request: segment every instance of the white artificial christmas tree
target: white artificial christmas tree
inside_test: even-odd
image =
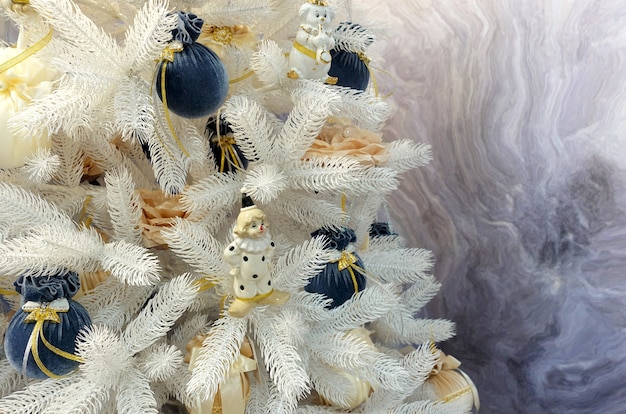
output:
[[[83,288],[73,298],[87,310],[92,322],[75,337],[62,340],[73,344],[78,369],[43,379],[30,379],[28,372],[49,370],[37,361],[45,331],[35,332],[34,324],[11,325],[10,329],[32,329],[23,358],[17,364],[0,359],[0,413],[156,413],[178,404],[179,412],[268,413],[298,412],[431,413],[467,412],[476,401],[469,379],[442,395],[432,381],[434,365],[447,366],[432,344],[452,337],[455,327],[450,321],[420,319],[415,316],[440,288],[432,276],[433,256],[423,249],[405,247],[393,232],[371,230],[403,171],[428,163],[430,147],[380,134],[391,109],[372,82],[365,91],[339,86],[333,76],[292,76],[296,33],[306,28],[304,38],[355,55],[372,72],[364,52],[377,33],[375,25],[336,24],[354,19],[351,4],[295,1],[107,1],[33,0],[28,3],[2,0],[5,13],[18,29],[21,61],[7,61],[0,68],[7,103],[16,96],[26,102],[2,124],[13,136],[0,146],[19,145],[34,137],[45,137],[24,156],[0,168],[0,288],[9,311],[0,326],[5,333],[12,312],[30,312],[12,285],[25,274],[36,284],[68,271],[79,273]],[[262,267],[274,290],[285,293],[275,304],[237,294],[232,265],[224,257],[241,204],[243,191],[264,212],[272,235],[272,261]],[[217,93],[211,88],[178,89],[172,67],[185,50],[172,35],[187,32],[179,11],[191,13],[205,22],[195,42],[208,47],[222,61],[229,79],[228,92],[216,112],[194,118],[180,117],[170,105],[176,97],[192,107]],[[337,302],[311,287],[312,280],[333,267],[347,278],[349,296]],[[44,64],[52,89],[34,96],[29,70]],[[323,26],[305,25],[303,11],[331,9]],[[329,232],[349,233],[349,245],[333,248]],[[238,297],[254,301],[242,315],[228,310]],[[46,301],[39,304],[48,324],[63,310],[52,310]],[[190,64],[182,70],[182,78],[207,66]],[[328,59],[327,49],[305,59]],[[165,93],[165,79],[174,89]],[[17,344],[6,340],[5,351]]]

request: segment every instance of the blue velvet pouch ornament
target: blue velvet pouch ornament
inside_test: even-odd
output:
[[[305,288],[306,292],[323,294],[328,298],[332,299],[331,309],[339,306],[348,300],[356,293],[365,289],[366,285],[365,271],[361,260],[354,250],[354,244],[356,240],[356,235],[352,229],[344,228],[338,230],[322,228],[312,233],[313,237],[322,237],[326,240],[325,248],[333,251],[333,257],[323,270],[311,279]]]
[[[197,118],[212,114],[223,104],[228,94],[229,81],[225,66],[217,55],[207,47],[199,43],[195,42],[200,34],[203,23],[202,19],[191,13],[178,12],[179,20],[179,27],[173,31],[173,41],[163,53],[156,74],[156,91],[167,110],[186,118]]]
[[[367,88],[370,79],[370,75],[368,67],[363,59],[367,59],[362,54],[341,50],[331,50],[331,56],[332,58],[330,70],[328,71],[329,76],[336,77],[337,81],[336,85],[363,91]]]
[[[336,85],[363,91],[367,88],[370,78],[369,59],[365,54],[365,50],[354,50],[348,45],[337,42],[336,48],[330,51],[332,59],[329,76],[336,77],[337,81]],[[340,22],[335,31],[338,35],[343,32],[350,33],[361,33],[365,38],[364,44],[368,46],[373,43],[374,38],[367,34],[366,30],[359,25],[351,22]]]
[[[374,222],[370,227],[369,232],[369,236],[373,238],[376,237],[393,236],[397,236],[398,234],[392,231],[389,223],[383,222]]]
[[[91,324],[88,313],[82,305],[71,299],[79,290],[80,284],[78,275],[74,272],[68,271],[54,275],[33,277],[29,275],[21,275],[14,284],[18,293],[23,296],[23,304],[11,319],[5,335],[4,346],[7,358],[14,368],[29,377],[38,379],[57,378],[69,373],[77,368],[81,360],[75,354],[75,341],[80,330]]]
[[[247,169],[248,165],[248,161],[235,141],[232,130],[226,121],[220,119],[219,126],[216,126],[216,117],[210,117],[206,127],[206,132],[209,138],[209,142],[210,148],[214,156],[219,172],[228,173]]]

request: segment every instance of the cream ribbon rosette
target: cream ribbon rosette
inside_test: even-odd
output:
[[[140,198],[140,204],[142,213],[139,225],[142,231],[143,245],[148,248],[157,248],[166,249],[168,246],[161,233],[162,229],[171,227],[176,217],[186,218],[188,214],[180,204],[180,195],[166,196],[161,190],[154,190],[140,189],[138,191]]]
[[[202,31],[197,41],[212,49],[219,57],[223,59],[228,46],[240,49],[247,49],[254,50],[257,43],[257,37],[255,33],[251,32],[249,28],[244,25],[224,26],[220,27],[208,25],[202,28]]]
[[[7,125],[10,118],[17,113],[24,109],[34,100],[50,93],[53,88],[53,82],[57,77],[58,73],[32,56],[30,56],[24,60],[12,66],[0,73],[0,168],[13,168],[22,166],[28,157],[32,155],[38,148],[50,148],[51,140],[47,132],[42,132],[36,135],[24,132],[16,132],[9,129]],[[25,49],[19,47],[9,48],[0,49],[0,62],[6,62],[23,53]]]
[[[381,135],[362,129],[350,124],[347,120],[331,118],[323,128],[319,135],[313,142],[311,146],[304,154],[303,159],[308,159],[316,157],[348,157],[353,158],[363,165],[370,166],[380,166],[387,162],[389,158],[387,147],[382,141]]]
[[[246,409],[246,405],[249,398],[250,388],[247,372],[254,372],[257,368],[257,363],[254,357],[254,352],[248,339],[244,338],[240,354],[231,366],[226,378],[220,385],[214,398],[206,401],[197,401],[195,407],[187,407],[190,414],[244,414]],[[189,370],[192,371],[201,350],[201,346],[203,337],[199,336],[193,340],[188,346],[189,355]]]

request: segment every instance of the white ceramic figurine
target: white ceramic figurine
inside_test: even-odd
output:
[[[302,22],[289,55],[289,68],[288,77],[294,79],[304,78],[309,79],[320,79],[330,83],[335,83],[328,76],[331,64],[330,50],[334,47],[335,42],[331,35],[331,23],[336,12],[323,0],[310,0],[300,7],[299,14]]]
[[[244,196],[241,210],[238,216],[233,232],[234,239],[224,251],[224,257],[231,267],[230,274],[234,277],[233,285],[236,298],[229,308],[229,315],[237,317],[242,317],[246,315],[258,304],[282,304],[289,298],[289,293],[273,290],[271,275],[271,265],[275,247],[269,231],[269,225],[266,214],[256,206],[249,197]]]

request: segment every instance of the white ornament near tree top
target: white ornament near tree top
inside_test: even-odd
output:
[[[50,138],[46,132],[33,135],[25,135],[21,132],[17,132],[8,127],[8,121],[13,115],[27,107],[31,101],[48,94],[52,91],[53,81],[57,75],[56,71],[44,65],[37,59],[32,56],[0,73],[0,168],[6,169],[23,166],[28,157],[32,155],[38,148],[50,148],[51,144]],[[0,51],[0,62],[6,62],[24,51],[20,48],[5,48]]]
[[[327,80],[331,62],[330,51],[336,43],[332,37],[331,22],[335,15],[335,11],[322,0],[310,0],[299,8],[301,23],[289,55],[289,68],[288,77],[295,79],[303,78]]]

